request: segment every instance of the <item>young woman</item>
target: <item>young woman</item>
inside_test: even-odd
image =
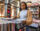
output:
[[[25,2],[21,2],[20,7],[20,14],[18,14],[18,16],[20,19],[24,19],[26,20],[22,22],[23,24],[30,25],[32,22],[32,15],[29,9],[27,11],[27,6]],[[27,28],[26,31],[30,31],[26,25]]]
[[[22,22],[25,23],[28,25],[30,25],[32,21],[32,13],[30,11],[30,7],[28,10],[27,5],[25,2],[21,2],[20,5],[20,15],[18,12],[18,18],[23,19],[24,19],[26,20]]]

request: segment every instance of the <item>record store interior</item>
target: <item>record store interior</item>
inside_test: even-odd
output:
[[[0,0],[0,31],[40,31],[40,0]],[[27,13],[27,19],[24,18],[23,16],[26,16]],[[27,6],[27,10],[26,9],[23,9],[23,7],[25,8],[25,6]],[[25,6],[24,6],[25,3]],[[21,11],[21,10],[23,10]],[[26,11],[28,11],[26,12]],[[30,13],[29,12],[30,12]],[[29,13],[29,14],[28,13]],[[19,16],[20,16],[20,17]]]

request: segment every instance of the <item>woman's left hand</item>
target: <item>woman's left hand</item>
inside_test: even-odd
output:
[[[23,19],[22,24],[26,24],[26,20],[24,20]]]

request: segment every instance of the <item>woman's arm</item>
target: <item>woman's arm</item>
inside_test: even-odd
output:
[[[28,10],[27,15],[26,25],[28,25],[32,24],[32,12],[31,14],[30,10]]]
[[[27,19],[21,23],[28,25],[32,24],[32,14],[30,10],[27,11],[27,17],[26,15]]]

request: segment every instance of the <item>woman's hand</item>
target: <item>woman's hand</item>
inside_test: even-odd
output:
[[[17,17],[18,16],[14,16],[13,19],[16,19]]]
[[[21,24],[26,24],[26,20],[21,22],[23,23]]]

